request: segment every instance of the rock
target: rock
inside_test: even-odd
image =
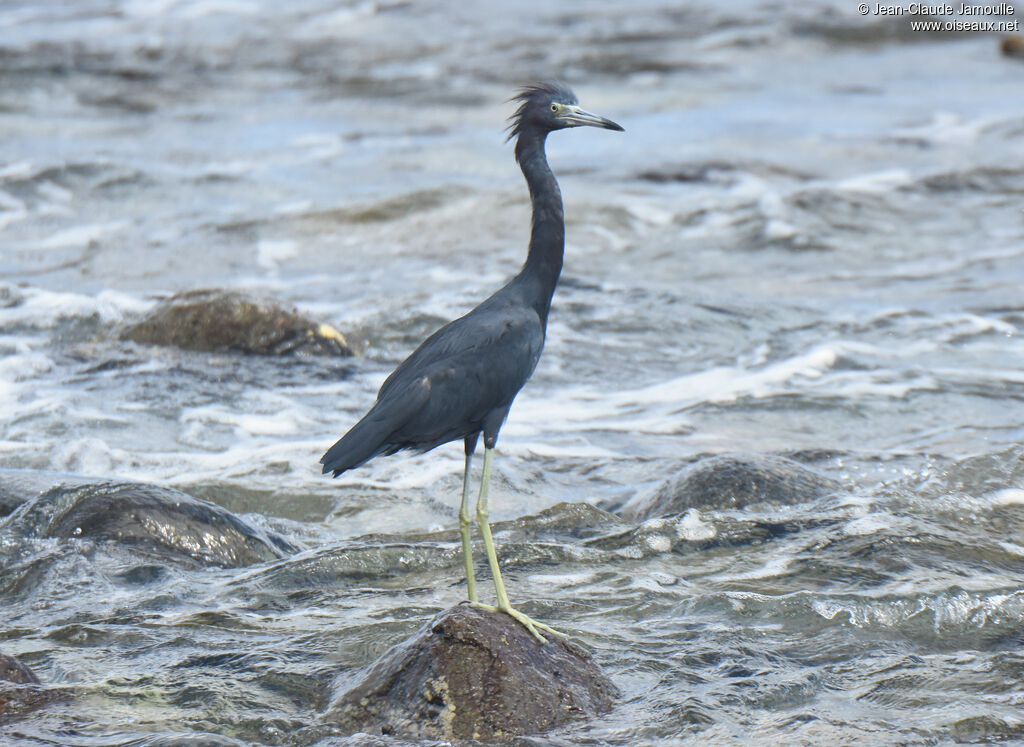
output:
[[[7,516],[23,504],[56,485],[62,483],[67,485],[90,483],[90,479],[72,473],[51,471],[40,471],[24,469],[0,469],[0,518]]]
[[[587,548],[616,553],[620,557],[638,559],[669,554],[684,555],[708,551],[724,547],[737,547],[766,542],[800,532],[837,525],[840,521],[827,515],[777,521],[726,516],[703,516],[698,509],[691,509],[684,514],[651,518],[636,526],[587,540],[584,544]]]
[[[15,657],[0,653],[0,723],[13,719],[39,707],[48,701],[47,693],[40,685],[40,681],[32,671]]]
[[[751,504],[764,502],[787,505],[809,501],[837,490],[839,484],[824,475],[797,462],[783,457],[755,454],[727,454],[705,458],[687,466],[668,479],[652,493],[639,496],[622,506],[617,513],[626,518],[636,520],[677,515],[692,509],[741,508]]]
[[[96,481],[83,484],[55,486],[28,502],[8,517],[3,527],[21,536],[99,539],[142,548],[168,558],[187,558],[207,564],[229,567],[240,567],[281,558],[296,550],[282,538],[255,528],[225,509],[174,489],[141,484]]]
[[[1024,36],[1017,35],[1007,37],[1002,40],[1000,46],[1001,52],[1004,56],[1024,59]]]
[[[543,733],[571,722],[610,711],[618,691],[582,647],[554,635],[542,646],[513,618],[462,604],[443,612],[411,638],[389,650],[354,681],[338,686],[326,718],[348,733],[362,732],[399,736],[411,739],[477,739],[494,740]]]
[[[352,356],[354,352],[342,335],[330,325],[318,323],[271,300],[250,298],[238,292],[214,290],[196,290],[174,295],[142,321],[126,329],[120,338],[138,343],[171,346],[204,352],[235,350],[248,353],[280,355],[298,352],[307,354]]]
[[[32,684],[37,685],[41,682],[32,671],[15,657],[0,653],[0,682],[19,684]]]

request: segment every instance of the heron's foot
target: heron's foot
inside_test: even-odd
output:
[[[546,643],[547,639],[537,630],[539,629],[551,634],[567,638],[570,636],[549,626],[533,619],[521,612],[509,606],[496,606],[475,602],[471,602],[471,606],[493,612],[503,612],[509,615],[521,624],[542,644]]]

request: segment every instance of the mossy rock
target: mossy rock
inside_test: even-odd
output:
[[[251,354],[280,355],[295,353],[322,355],[352,356],[354,352],[342,334],[329,325],[317,322],[273,300],[256,298],[232,291],[210,290],[195,290],[172,296],[141,321],[127,328],[121,335],[122,339],[139,343],[174,347],[204,352],[235,350]]]

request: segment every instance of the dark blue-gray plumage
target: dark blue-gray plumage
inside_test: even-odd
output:
[[[549,132],[575,126],[592,126],[621,131],[618,124],[580,109],[575,94],[563,84],[540,83],[525,87],[513,98],[521,103],[511,120],[509,139],[516,138],[515,155],[528,184],[532,206],[532,229],[527,259],[520,272],[506,285],[466,315],[442,327],[421,344],[385,381],[371,410],[322,456],[323,472],[338,475],[379,455],[389,455],[406,448],[424,452],[454,440],[463,439],[466,458],[460,519],[469,599],[477,604],[469,540],[468,481],[472,455],[482,432],[485,446],[484,465],[477,514],[499,600],[495,608],[513,615],[543,642],[535,626],[555,632],[510,607],[500,575],[487,520],[487,495],[492,453],[513,400],[533,372],[541,355],[552,297],[562,268],[564,245],[564,219],[560,189],[548,165],[544,148]]]

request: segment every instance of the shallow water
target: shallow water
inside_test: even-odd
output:
[[[588,534],[517,520],[497,532],[511,593],[528,611],[586,641],[625,695],[607,718],[554,735],[560,744],[780,742],[887,744],[1022,738],[1024,524],[1024,304],[1024,114],[1019,61],[1000,57],[995,34],[916,35],[842,4],[690,6],[661,2],[520,3],[516,15],[482,4],[188,2],[6,2],[0,25],[0,467],[73,472],[172,486],[235,511],[303,548],[296,556],[238,571],[156,564],[130,550],[87,541],[28,539],[0,530],[0,647],[73,696],[0,730],[12,744],[170,745],[173,735],[207,734],[267,745],[366,744],[318,725],[332,675],[364,664],[464,595],[453,528],[462,463],[459,445],[377,461],[332,482],[319,475],[317,458],[369,405],[382,379],[427,333],[495,290],[522,262],[529,217],[525,188],[501,132],[515,85],[538,78],[567,78],[586,107],[619,121],[627,131],[553,134],[548,151],[566,199],[567,253],[543,359],[501,433],[491,513],[501,523],[578,500],[609,509],[650,491],[695,456],[736,451],[794,455],[842,484],[837,494],[794,504],[704,508],[667,523],[598,525]],[[361,358],[333,360],[188,353],[117,342],[117,330],[171,292],[210,286],[266,291],[340,328],[362,348]]]

